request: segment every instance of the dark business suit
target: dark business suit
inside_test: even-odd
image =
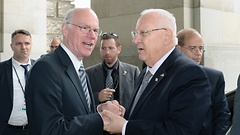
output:
[[[131,65],[127,63],[121,62],[119,60],[119,67],[118,72],[119,70],[119,76],[118,80],[119,84],[119,103],[125,107],[129,102],[129,100],[134,90],[134,85],[138,77],[140,72],[137,66]],[[86,69],[87,74],[88,74],[92,89],[94,93],[94,97],[97,104],[98,102],[98,95],[101,90],[105,89],[105,79],[103,71],[103,67],[102,63],[100,63],[98,64],[93,66]]]
[[[225,90],[224,92],[225,87],[225,83],[223,75],[223,73],[217,70],[210,68],[202,66],[201,66],[202,68],[205,72],[209,80],[210,87],[211,93],[211,97],[213,105],[213,116],[214,126],[213,135],[225,135],[229,127],[230,121],[230,112],[228,108],[228,104],[225,95]],[[207,132],[209,132],[208,130]],[[206,132],[205,134],[207,134]]]
[[[33,135],[76,135],[82,134],[87,135],[101,135],[103,128],[103,122],[100,115],[97,113],[91,113],[96,112],[94,103],[93,96],[89,87],[88,87],[91,98],[91,106],[92,112],[89,112],[86,99],[77,73],[69,57],[60,45],[55,51],[48,54],[40,58],[31,69],[26,88],[27,110],[28,117],[30,129],[30,134]],[[87,81],[88,85],[89,86],[89,81]]]
[[[130,109],[128,107],[124,117],[129,120],[126,127],[126,135],[199,135],[200,130],[207,115],[211,115],[211,106],[210,93],[208,81],[206,76],[202,68],[193,61],[189,59],[184,55],[176,48],[173,51],[163,63],[157,70],[148,84],[145,89],[138,101],[130,116],[130,112],[134,98],[130,102]],[[136,89],[138,90],[141,84],[141,82],[146,71],[146,67],[140,74]],[[133,97],[135,96],[137,91],[134,91]]]
[[[239,74],[237,84],[237,88],[234,100],[234,107],[233,120],[232,127],[231,127],[229,135],[239,135],[240,133],[240,76]]]
[[[0,111],[0,135],[2,135],[5,129],[8,124],[9,119],[12,111],[13,103],[13,83],[12,66],[12,58],[8,60],[0,63],[0,107],[2,108]],[[31,60],[31,64],[35,63],[34,62],[34,60]]]

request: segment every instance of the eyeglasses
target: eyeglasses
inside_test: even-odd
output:
[[[198,46],[200,47],[195,46],[191,46],[187,47],[181,46],[181,47],[190,51],[193,53],[195,53],[199,51],[202,53],[206,52],[205,51],[203,46]]]
[[[132,31],[131,34],[133,39],[136,35],[139,35],[143,37],[145,37],[151,32],[161,30],[168,30],[165,28],[158,28],[156,29],[149,30],[137,31]]]
[[[93,29],[89,26],[87,25],[79,25],[73,24],[69,22],[66,23],[69,24],[70,24],[74,26],[79,27],[80,31],[86,34],[87,34],[92,31],[96,34],[94,35],[98,35],[96,36],[101,35],[102,31],[98,29]]]
[[[118,38],[118,35],[112,32],[105,32],[101,34],[101,38],[104,39],[114,38]]]
[[[52,46],[52,45],[49,47],[53,48],[57,48],[59,46]]]

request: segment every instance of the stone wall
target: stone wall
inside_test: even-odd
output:
[[[45,51],[49,51],[49,45],[52,39],[53,38],[57,36],[62,38],[61,29],[62,22],[64,18],[64,17],[68,10],[74,8],[74,5],[70,3],[74,1],[75,0],[48,0],[47,3],[47,50]]]
[[[142,62],[138,60],[138,54],[136,51],[136,47],[132,45],[132,39],[129,32],[135,29],[135,25],[141,11],[151,8],[160,8],[165,9],[172,13],[176,18],[178,31],[184,28],[193,28],[199,31],[202,35],[204,39],[204,45],[206,49],[204,56],[204,65],[210,67],[217,69],[223,72],[224,74],[226,85],[226,92],[230,91],[236,88],[236,83],[237,77],[240,72],[240,68],[235,68],[240,66],[240,60],[238,59],[240,56],[240,37],[239,39],[240,31],[240,0],[92,0],[92,7],[98,15],[100,19],[100,28],[104,31],[110,31],[115,32],[118,34],[123,45],[123,49],[120,55],[120,59],[129,63],[136,65],[140,67]],[[95,56],[99,56],[99,44],[96,48],[98,51],[93,51],[93,55],[86,60],[100,61],[101,60]]]

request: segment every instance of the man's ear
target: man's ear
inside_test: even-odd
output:
[[[167,45],[171,44],[173,36],[173,32],[169,29],[166,29],[165,31],[165,35],[164,44]]]
[[[63,37],[67,37],[66,36],[68,32],[68,28],[66,27],[68,27],[66,23],[63,23],[62,26],[62,33]]]

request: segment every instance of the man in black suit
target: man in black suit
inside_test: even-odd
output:
[[[0,135],[28,135],[28,125],[26,111],[25,96],[24,98],[25,88],[25,84],[28,71],[34,62],[34,60],[29,59],[30,51],[31,53],[32,43],[31,34],[27,31],[23,29],[20,29],[13,32],[11,36],[11,42],[10,46],[13,52],[13,57],[8,60],[0,63],[0,104],[1,108],[0,115]]]
[[[229,127],[230,121],[230,112],[228,108],[228,104],[225,95],[225,84],[224,77],[222,72],[215,69],[203,66],[201,66],[202,68],[205,72],[209,80],[210,87],[211,93],[211,98],[213,106],[213,119],[214,127],[212,132],[204,128],[208,128],[204,126],[202,130],[202,134],[207,135],[225,135]],[[190,28],[180,30],[177,35],[178,41],[178,49],[186,55],[186,56],[195,61],[196,61],[199,65],[202,60],[202,58],[204,51],[203,41],[202,37],[199,32],[194,29]]]
[[[31,69],[26,88],[27,116],[28,114],[29,130],[30,134],[35,135],[77,135],[81,134],[88,135],[101,135],[103,131],[103,120],[99,113],[96,112],[93,96],[87,75],[86,74],[82,62],[83,58],[90,56],[95,46],[99,32],[99,21],[95,12],[89,8],[76,8],[69,10],[64,19],[62,26],[63,42],[56,50],[46,55],[38,60]]]
[[[230,133],[225,135],[239,135],[240,131],[240,76],[239,74],[237,81],[237,88],[236,93],[234,99],[234,108],[233,112],[234,110],[233,120],[231,128],[229,129]]]
[[[140,59],[146,63],[147,67],[143,69],[139,77],[135,91],[131,100],[130,101],[130,106],[126,108],[126,112],[123,118],[108,111],[103,111],[102,115],[108,117],[111,122],[103,128],[106,130],[113,133],[121,133],[124,135],[199,135],[201,127],[206,118],[211,119],[211,105],[209,85],[206,75],[200,66],[181,53],[175,46],[177,44],[176,35],[176,22],[174,16],[165,10],[159,9],[149,9],[142,12],[140,17],[137,22],[135,30],[132,33],[134,43],[137,47]]]
[[[106,32],[101,35],[100,44],[100,53],[102,57],[103,60],[104,61],[86,69],[87,74],[88,74],[94,95],[96,103],[97,104],[107,101],[115,99],[116,100],[122,105],[125,107],[129,103],[129,99],[134,89],[134,84],[138,77],[140,72],[138,67],[124,62],[122,62],[118,59],[118,55],[120,54],[122,47],[119,41],[119,37],[114,33],[110,32]],[[109,79],[108,71],[110,71],[111,85],[110,87],[107,82]]]

